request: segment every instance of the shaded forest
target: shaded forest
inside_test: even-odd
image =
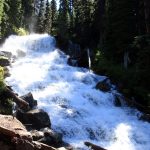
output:
[[[150,106],[150,33],[150,0],[75,0],[59,0],[59,6],[57,7],[56,0],[47,1],[43,0],[0,0],[0,35],[1,41],[12,34],[25,34],[33,32],[38,33],[48,33],[56,37],[59,45],[63,50],[68,49],[70,41],[79,45],[81,50],[80,59],[80,66],[86,67],[86,49],[89,48],[91,53],[92,65],[92,70],[99,74],[108,76],[117,85],[119,90],[126,96],[135,100],[143,106]]]

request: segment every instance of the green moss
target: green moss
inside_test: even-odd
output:
[[[5,87],[4,78],[4,71],[2,67],[0,67],[0,93],[4,90],[6,86]]]
[[[3,114],[12,114],[12,100],[10,99],[5,98],[5,95],[4,97],[3,93],[6,87],[6,85],[4,81],[4,71],[2,67],[0,67],[0,113]]]

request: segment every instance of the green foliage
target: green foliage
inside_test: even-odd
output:
[[[1,25],[1,21],[3,16],[3,10],[4,4],[4,0],[0,0],[0,23]]]
[[[50,4],[51,10],[51,29],[50,33],[53,35],[56,35],[57,31],[57,7],[56,0],[52,0]]]
[[[0,93],[5,89],[4,76],[4,71],[2,67],[0,67]]]
[[[30,34],[29,33],[28,31],[23,28],[18,28],[20,29],[15,28],[14,30],[17,35],[22,36]]]
[[[80,0],[78,1],[74,1],[74,25],[75,23],[74,28],[74,37],[78,43],[79,43],[83,46],[91,46],[89,45],[91,38],[91,32],[92,28],[91,26],[93,19],[92,14],[93,16],[93,1],[89,0],[85,0],[85,1]]]
[[[33,25],[35,26],[35,21],[36,19],[35,14],[35,10],[37,10],[37,4],[35,0],[22,0],[22,26],[28,30],[28,31],[33,32],[35,27],[33,27]]]
[[[5,86],[4,79],[4,71],[2,67],[0,67],[0,114],[12,114],[12,100],[11,99],[7,99],[3,96],[3,92],[5,91],[6,84]]]
[[[69,13],[68,0],[60,0],[59,3],[60,3],[59,7],[58,22],[58,35],[63,38],[66,39],[68,39],[69,35],[68,33],[70,32],[68,32],[69,26]]]
[[[109,59],[107,59],[103,53],[104,52],[102,52],[98,50],[97,55],[96,53],[95,61],[93,65],[93,69],[98,73],[110,77],[112,81],[114,81],[116,85],[118,85],[120,91],[128,97],[130,97],[134,96],[137,101],[143,105],[148,106],[150,106],[150,86],[149,88],[150,80],[150,67],[149,69],[150,63],[150,59],[149,61],[150,55],[150,48],[148,42],[146,45],[145,41],[150,41],[144,36],[143,38],[139,37],[135,38],[134,44],[134,48],[136,47],[140,48],[140,49],[135,51],[139,53],[137,54],[135,64],[130,67],[131,68],[126,69],[121,65]],[[138,43],[141,43],[141,40],[138,39],[140,38],[142,39],[142,44],[141,44]],[[141,45],[143,44],[142,50],[141,48]]]
[[[129,45],[130,44],[131,44],[133,39],[135,35],[136,24],[135,24],[134,3],[135,5],[134,0],[119,0],[121,1],[115,0],[116,1],[107,0],[106,11],[106,29],[104,45],[105,55],[110,59],[114,59],[112,60],[120,63],[123,62],[123,57],[124,53],[127,49]]]
[[[11,99],[4,99],[6,100],[0,99],[0,114],[11,115],[12,113],[12,107],[13,103]]]
[[[50,4],[48,0],[46,2],[45,18],[44,23],[44,30],[46,33],[50,33],[51,29],[51,15]]]
[[[44,15],[44,10],[45,12],[44,5],[44,0],[40,0],[40,4],[39,13],[37,19],[37,30],[35,30],[39,33],[43,33],[44,31],[44,27],[43,29],[44,23],[44,18],[45,20]]]

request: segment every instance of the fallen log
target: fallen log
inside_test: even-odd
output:
[[[88,142],[84,142],[85,145],[89,147],[93,150],[107,150],[103,148],[92,143]]]
[[[19,108],[24,109],[29,109],[29,103],[28,103],[24,100],[23,99],[18,97],[10,88],[6,87],[4,91],[4,92],[7,96],[8,98],[12,98],[14,102],[18,105]]]

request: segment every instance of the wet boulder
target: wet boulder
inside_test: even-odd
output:
[[[27,102],[28,103],[29,103],[30,108],[33,108],[37,106],[37,100],[34,100],[33,96],[31,92],[27,93],[27,94],[20,97],[21,98]]]
[[[17,51],[17,57],[22,58],[20,57],[25,57],[26,55],[27,54],[23,51],[19,49]]]
[[[13,56],[11,52],[4,51],[0,51],[0,57],[5,57],[9,59],[11,59],[12,55]]]
[[[34,109],[26,112],[24,112],[20,110],[17,111],[16,117],[22,122],[26,125],[28,125],[31,129],[35,129],[39,130],[39,129],[47,127],[51,127],[51,124],[50,119],[48,115],[44,110],[40,109]]]
[[[109,82],[109,79],[105,79],[105,80],[98,82],[96,86],[96,89],[98,89],[104,92],[107,92],[111,90],[111,86]]]
[[[78,60],[74,58],[69,57],[67,63],[68,65],[73,66],[78,66]]]
[[[30,132],[32,136],[34,141],[37,141],[44,137],[44,133],[41,131],[35,130],[31,130]]]
[[[58,133],[53,130],[49,128],[44,128],[39,131],[42,131],[44,133],[44,137],[37,141],[53,146],[57,146],[61,145],[63,141],[62,142],[62,137],[63,137],[61,133]]]

